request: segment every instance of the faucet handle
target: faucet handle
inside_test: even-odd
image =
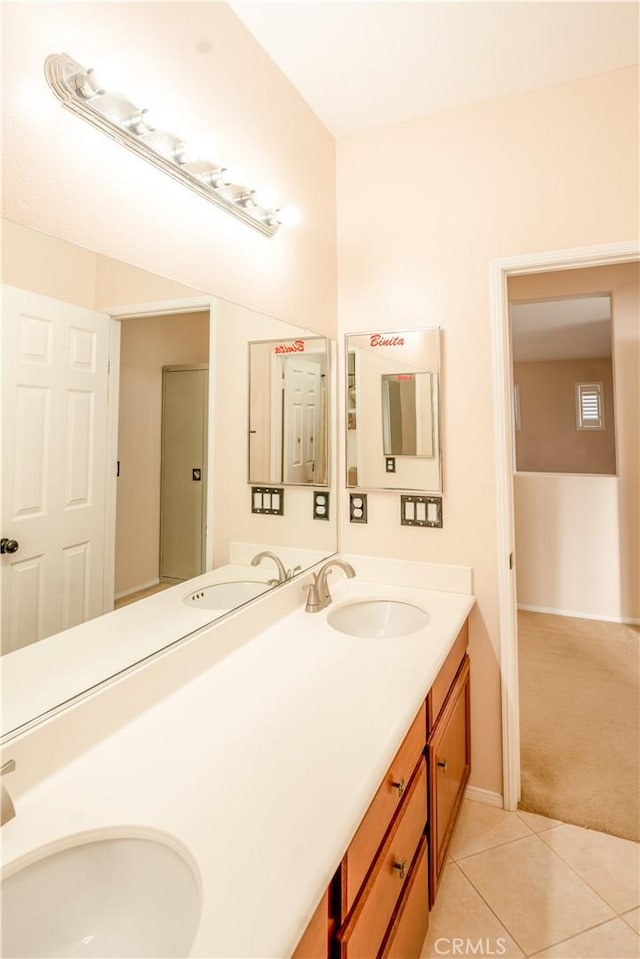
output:
[[[318,612],[325,608],[327,604],[324,595],[321,595],[319,589],[320,581],[319,574],[312,574],[312,579],[302,586],[307,590],[307,596],[305,608],[305,612]]]

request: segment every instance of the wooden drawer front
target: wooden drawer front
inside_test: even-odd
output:
[[[408,880],[388,931],[381,953],[381,959],[419,959],[429,925],[427,846],[426,837],[423,837]]]
[[[376,852],[399,805],[405,788],[404,784],[408,785],[414,770],[425,749],[426,707],[423,703],[392,764],[384,781],[378,790],[348,850],[343,863],[343,915],[347,915],[351,908],[374,858]],[[399,787],[392,784],[399,783]]]
[[[431,731],[445,702],[447,696],[468,648],[468,619],[460,631],[430,691],[427,701],[427,732]]]
[[[328,890],[324,895],[317,909],[309,923],[291,959],[327,959],[328,955],[329,927],[329,895]]]
[[[401,877],[400,871],[393,866],[404,861],[408,870],[424,831],[427,811],[426,774],[425,760],[421,759],[419,768],[411,782],[400,813],[386,837],[353,910],[338,935],[341,959],[370,959],[378,955],[389,922],[408,876]]]
[[[440,875],[470,773],[470,759],[469,660],[466,656],[442,715],[433,732],[428,744],[429,766],[429,791],[430,897],[433,904]]]

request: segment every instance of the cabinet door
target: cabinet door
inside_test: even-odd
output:
[[[353,909],[337,936],[340,959],[373,959],[379,952],[390,921],[408,876],[408,870],[424,832],[427,808],[427,786],[425,762],[423,758],[403,800],[402,806],[381,847]]]
[[[326,892],[308,925],[291,959],[327,959],[330,926],[329,909],[329,894]]]
[[[353,905],[378,848],[399,805],[415,768],[423,755],[426,743],[426,710],[424,702],[389,768],[388,774],[378,790],[345,856],[343,864],[343,915],[347,915]]]
[[[453,684],[440,717],[429,738],[428,745],[429,771],[429,883],[430,907],[434,903],[438,884],[470,772],[470,711],[469,688],[469,658],[466,656]]]
[[[389,929],[380,954],[380,959],[417,959],[420,955],[429,925],[428,896],[427,845],[426,837],[423,837],[418,849],[406,887]]]

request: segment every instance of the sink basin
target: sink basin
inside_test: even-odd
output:
[[[369,600],[350,603],[333,609],[327,617],[327,622],[332,628],[349,635],[366,638],[391,638],[408,635],[421,629],[429,623],[430,617],[428,613],[419,607],[407,603],[387,600]]]
[[[188,956],[197,928],[201,907],[199,887],[191,868],[179,853],[163,843],[146,839],[118,837],[83,843],[62,849],[21,868],[2,881],[2,928],[0,953],[7,957],[167,957]]]
[[[257,581],[235,581],[233,582],[222,582],[203,587],[183,598],[183,602],[189,606],[206,609],[230,609],[242,604],[262,594],[270,588],[265,582]]]

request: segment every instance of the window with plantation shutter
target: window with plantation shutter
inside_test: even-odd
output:
[[[576,429],[581,430],[595,429],[604,430],[604,417],[602,387],[602,383],[576,383]]]

